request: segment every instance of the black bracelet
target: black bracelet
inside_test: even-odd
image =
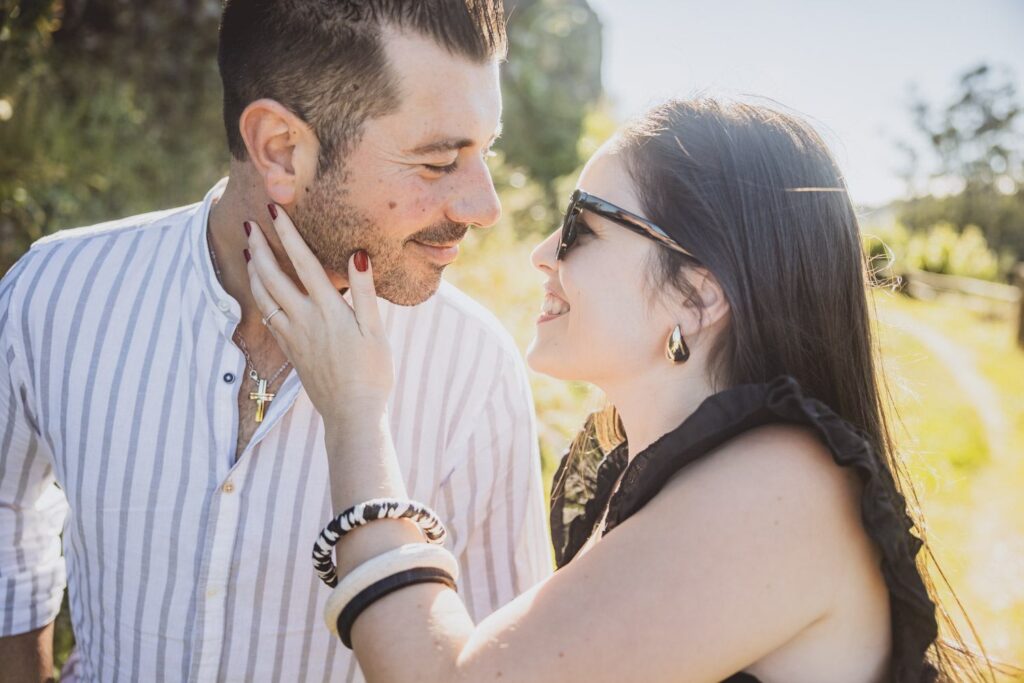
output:
[[[342,642],[347,648],[351,649],[351,631],[357,618],[372,604],[387,595],[405,587],[423,583],[440,583],[456,591],[455,581],[449,573],[441,569],[430,567],[421,567],[394,574],[371,585],[356,595],[342,611],[337,620],[337,629]]]

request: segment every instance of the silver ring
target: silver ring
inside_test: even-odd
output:
[[[278,307],[268,315],[261,319],[262,323],[266,326],[270,327],[270,322],[272,318],[283,310],[281,307]]]

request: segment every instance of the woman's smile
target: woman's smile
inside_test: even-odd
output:
[[[537,320],[537,325],[563,316],[570,311],[570,305],[563,299],[554,294],[550,291],[546,289],[546,294],[541,309],[541,314]]]

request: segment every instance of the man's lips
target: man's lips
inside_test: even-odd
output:
[[[449,242],[441,243],[428,242],[424,241],[417,240],[413,240],[415,243],[435,248],[445,248],[458,247],[462,240],[457,240]]]
[[[413,240],[412,244],[416,247],[431,260],[441,265],[447,265],[453,262],[457,258],[459,251],[459,242],[448,243],[444,244],[429,244]]]

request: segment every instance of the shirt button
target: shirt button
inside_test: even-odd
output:
[[[223,378],[224,382],[229,383],[229,384],[234,382],[235,376],[233,373],[228,372],[223,375]]]
[[[229,481],[224,484],[222,488],[223,492],[229,494],[234,491],[234,487],[233,482]]]
[[[230,304],[225,300],[219,300],[218,303],[218,308],[222,311],[227,313],[230,309]]]

